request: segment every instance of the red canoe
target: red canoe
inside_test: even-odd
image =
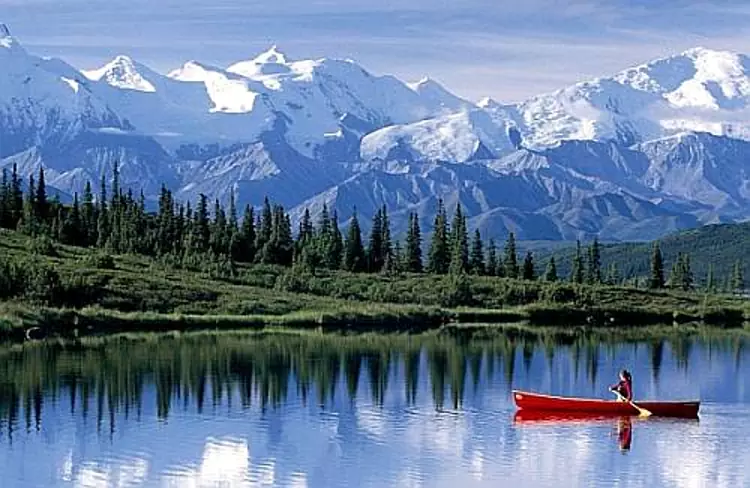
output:
[[[628,403],[614,400],[586,399],[546,395],[514,390],[513,397],[517,407],[522,410],[529,411],[558,412],[571,412],[596,415],[639,415],[638,411]],[[635,401],[638,406],[651,412],[654,416],[688,418],[697,418],[700,404],[698,401],[686,402],[671,402]]]

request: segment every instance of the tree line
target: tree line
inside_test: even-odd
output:
[[[211,204],[203,193],[193,205],[177,201],[170,190],[162,185],[156,212],[147,212],[143,193],[136,195],[120,187],[119,168],[115,163],[110,186],[102,175],[97,197],[88,181],[81,197],[76,193],[71,205],[63,205],[58,198],[48,196],[43,167],[36,175],[29,175],[25,190],[15,164],[10,172],[3,168],[0,186],[0,226],[34,236],[45,236],[68,245],[99,248],[111,253],[132,253],[166,258],[177,264],[204,263],[222,263],[230,273],[235,262],[275,264],[313,272],[319,268],[364,273],[397,273],[468,274],[530,280],[561,281],[554,257],[550,258],[540,274],[531,250],[519,257],[514,233],[510,232],[501,249],[494,239],[484,240],[478,228],[470,234],[465,213],[459,203],[450,219],[441,199],[432,224],[430,241],[424,247],[419,215],[415,212],[409,214],[406,235],[402,240],[392,236],[387,206],[381,207],[373,216],[369,235],[365,238],[355,208],[344,232],[339,227],[339,215],[324,205],[317,221],[305,210],[294,233],[290,214],[282,207],[266,198],[258,212],[250,205],[245,206],[240,219],[233,192],[226,207],[216,200]],[[602,269],[600,245],[596,237],[585,250],[578,241],[568,282],[580,284],[621,284],[623,280],[615,265]],[[665,280],[663,259],[657,242],[654,247],[648,286],[653,289],[669,287],[691,290],[694,286],[689,255],[681,255],[674,264],[669,280]],[[737,263],[729,284],[732,290],[744,290],[741,264]],[[713,277],[707,277],[707,285],[715,286]]]

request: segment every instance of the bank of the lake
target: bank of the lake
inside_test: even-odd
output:
[[[0,234],[0,260],[3,268],[0,283],[0,338],[22,341],[26,336],[72,336],[126,332],[255,329],[270,327],[334,330],[420,331],[464,324],[524,324],[530,326],[625,328],[661,324],[699,324],[721,327],[742,327],[750,317],[750,302],[727,295],[607,286],[594,286],[474,276],[445,276],[422,274],[360,274],[323,270],[313,273],[277,266],[235,264],[229,272],[219,269],[201,271],[143,256],[103,254],[96,250],[66,246],[5,231]]]

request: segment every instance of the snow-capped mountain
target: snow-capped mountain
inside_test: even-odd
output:
[[[475,104],[459,97],[427,77],[413,84],[370,73],[351,60],[328,59],[293,60],[276,47],[223,68],[192,60],[164,75],[123,54],[99,68],[80,71],[58,59],[40,58],[28,53],[0,24],[0,168],[15,164],[26,174],[45,167],[49,184],[65,193],[81,192],[87,180],[95,184],[118,162],[123,183],[153,199],[164,182],[180,197],[192,199],[201,193],[226,201],[233,191],[241,204],[259,204],[266,194],[300,216],[306,207],[317,213],[325,203],[345,219],[355,206],[365,222],[383,202],[390,207],[396,232],[403,228],[408,212],[418,210],[427,225],[439,199],[464,205],[473,225],[498,238],[512,229],[525,239],[569,239],[597,234],[609,239],[644,239],[700,223],[750,219],[750,124],[745,117],[750,99],[750,59],[743,55],[698,48],[510,105],[486,99]]]

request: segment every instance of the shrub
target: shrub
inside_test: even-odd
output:
[[[58,257],[59,255],[57,249],[55,245],[51,239],[45,236],[35,237],[31,242],[30,249],[33,254],[52,257]]]
[[[98,253],[96,254],[92,254],[84,257],[82,261],[85,266],[98,269],[107,270],[111,270],[116,268],[114,258],[110,254],[104,253]]]

